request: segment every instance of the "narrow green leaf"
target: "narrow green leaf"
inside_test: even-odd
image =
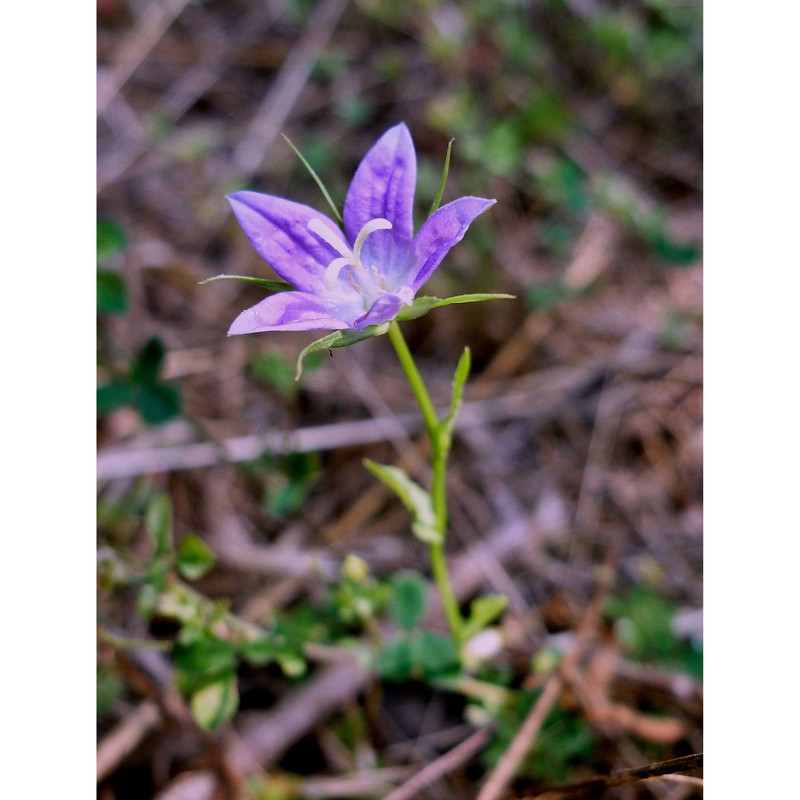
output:
[[[382,465],[365,458],[364,465],[369,471],[390,488],[394,491],[412,515],[412,531],[417,538],[428,544],[440,544],[443,540],[443,532],[439,530],[436,516],[431,495],[408,476],[405,471],[397,467]]]
[[[445,451],[449,450],[452,437],[452,433],[459,410],[463,401],[464,388],[471,369],[471,351],[469,347],[465,347],[459,360],[454,375],[450,409],[448,414],[441,422],[439,430],[440,434],[443,438],[443,444]]]
[[[193,718],[205,730],[213,731],[232,718],[238,709],[239,699],[235,673],[229,672],[214,679],[192,694],[190,705]]]
[[[469,294],[453,296],[448,298],[440,298],[428,296],[417,297],[411,305],[403,307],[395,318],[400,321],[415,319],[425,315],[434,309],[453,304],[471,303],[499,299],[515,299],[515,296],[507,294]]]
[[[428,591],[428,583],[420,573],[408,570],[395,574],[391,582],[391,589],[392,593],[389,608],[393,619],[402,628],[409,629],[423,619],[426,610]]]
[[[281,133],[283,139],[284,139],[300,160],[320,189],[326,201],[341,225],[343,222],[342,217],[331,197],[324,184],[310,164],[288,137]]]
[[[311,354],[326,350],[347,347],[361,341],[387,333],[389,326],[389,322],[376,326],[370,326],[362,330],[347,329],[333,332],[313,342],[301,351],[297,359],[295,379],[297,382],[302,375],[304,359]]]
[[[198,282],[198,285],[203,285],[222,280],[236,280],[251,283],[257,285],[270,291],[277,292],[289,291],[295,289],[290,284],[282,281],[245,276],[221,274]]]
[[[189,580],[196,580],[204,576],[213,566],[215,562],[215,555],[200,537],[194,534],[188,534],[180,543],[177,556],[177,566],[182,575]]]
[[[438,209],[442,199],[449,171],[451,151],[454,139],[451,139],[448,144],[442,176],[437,193],[431,207],[428,215],[429,217]]]
[[[477,598],[470,604],[470,613],[463,630],[463,640],[466,641],[482,631],[499,617],[508,606],[508,598],[501,595],[486,595]]]
[[[156,548],[155,557],[170,555],[174,550],[172,530],[172,505],[168,496],[164,494],[156,494],[150,501],[147,508],[145,518],[145,527],[153,540]]]

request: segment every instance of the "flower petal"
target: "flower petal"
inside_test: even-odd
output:
[[[349,241],[353,242],[365,224],[374,218],[383,218],[392,222],[394,238],[410,242],[413,236],[413,207],[417,167],[413,142],[407,126],[401,123],[387,131],[369,151],[360,164],[349,188],[344,207],[344,225]],[[388,243],[393,239],[384,239]]]
[[[438,209],[421,227],[413,244],[413,268],[416,272],[413,281],[413,288],[415,292],[425,283],[450,249],[461,240],[473,220],[497,201],[475,197],[462,197]]]
[[[377,325],[392,320],[397,314],[402,306],[408,303],[407,298],[398,293],[391,293],[382,295],[376,299],[369,310],[354,321],[353,327],[359,330],[371,325]]]
[[[228,332],[229,336],[234,335],[276,330],[292,331],[311,330],[341,330],[352,326],[336,317],[324,301],[313,295],[302,292],[283,292],[266,298],[254,306],[244,311],[235,319]]]
[[[324,271],[332,259],[332,250],[321,238],[308,229],[308,222],[313,219],[319,220],[334,231],[337,238],[343,239],[343,234],[335,223],[319,212],[307,206],[269,195],[246,191],[242,191],[228,196],[232,209],[245,233],[258,253],[269,263],[278,275],[303,292],[318,293],[322,287]]]

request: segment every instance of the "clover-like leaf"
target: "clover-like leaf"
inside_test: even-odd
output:
[[[428,589],[428,583],[420,573],[411,570],[398,573],[394,576],[391,582],[392,593],[389,608],[393,619],[401,628],[409,629],[421,620],[425,613],[427,603]]]

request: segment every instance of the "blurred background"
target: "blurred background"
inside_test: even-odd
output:
[[[264,292],[240,281],[200,282],[222,273],[273,278],[235,222],[224,195],[247,187],[326,209],[321,193],[280,134],[290,137],[341,205],[358,162],[382,132],[402,120],[410,127],[419,159],[416,225],[424,220],[439,184],[448,141],[455,139],[444,202],[467,194],[496,198],[426,286],[425,294],[507,292],[517,300],[443,308],[403,327],[436,401],[447,404],[454,366],[465,344],[473,350],[473,372],[452,457],[450,556],[461,572],[464,599],[489,591],[509,596],[498,663],[508,687],[536,689],[535,659],[573,634],[601,585],[608,587],[601,628],[585,668],[585,692],[563,697],[545,736],[518,773],[516,797],[548,782],[572,780],[702,750],[701,729],[702,116],[701,3],[663,0],[480,0],[476,2],[301,0],[98,0],[98,541],[101,554],[148,559],[153,535],[145,519],[155,497],[169,497],[175,540],[195,534],[215,553],[215,565],[194,586],[253,624],[320,603],[348,553],[361,556],[378,579],[402,567],[425,571],[425,549],[409,535],[406,511],[362,468],[363,457],[404,466],[424,482],[414,402],[387,340],[379,338],[308,361],[302,381],[294,382],[294,361],[313,332],[226,338],[231,321]],[[261,718],[314,679],[319,665],[297,679],[271,667],[238,666],[239,711],[222,735],[199,732],[175,688],[170,651],[124,645],[132,640],[170,641],[170,624],[142,613],[141,597],[104,576],[99,597],[98,714],[101,745],[122,727],[137,734],[100,764],[99,798],[238,796],[246,772],[231,752]],[[419,767],[454,746],[470,728],[462,697],[411,680],[354,689],[261,761],[263,797],[387,796],[386,784],[367,786],[366,771]],[[522,717],[511,715],[489,747],[418,797],[469,797],[507,747]],[[692,782],[647,781],[607,797],[700,797]],[[360,794],[334,779],[361,773]],[[179,796],[180,779],[199,782]]]

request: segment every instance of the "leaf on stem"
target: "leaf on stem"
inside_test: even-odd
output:
[[[438,434],[442,437],[441,442],[442,447],[445,452],[449,450],[452,438],[452,434],[458,413],[463,401],[464,388],[471,369],[471,352],[469,347],[465,347],[458,362],[454,375],[450,409],[448,415],[441,421]]]
[[[441,544],[444,539],[443,533],[438,527],[437,519],[431,495],[408,476],[405,471],[397,467],[382,465],[367,459],[363,464],[375,476],[394,491],[412,515],[412,531],[416,537],[427,544]]]
[[[463,630],[463,640],[467,641],[490,625],[495,619],[501,615],[508,605],[508,598],[502,595],[487,595],[476,598],[470,605],[470,613]]]

